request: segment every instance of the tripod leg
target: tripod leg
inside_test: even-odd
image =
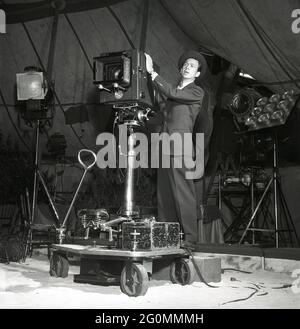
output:
[[[270,211],[271,210],[269,210],[272,205],[271,204],[271,200],[269,197],[264,204],[262,208],[261,214],[263,219],[261,224],[261,228],[264,229],[270,230],[269,235],[269,236],[272,241],[273,237],[269,224],[270,222],[273,226],[274,224],[274,220]]]
[[[219,164],[219,162],[217,161],[214,167],[214,169],[209,181],[209,183],[206,190],[205,194],[203,198],[204,202],[204,204],[207,204],[209,194],[210,194],[212,188],[217,172]]]
[[[257,213],[266,194],[272,183],[274,179],[272,178],[271,178],[266,188],[254,211],[242,236],[239,242],[240,245],[244,239],[246,234],[248,230],[252,224],[253,220],[254,220]]]
[[[45,191],[48,199],[50,203],[52,209],[55,215],[58,226],[60,224],[59,217],[58,213],[55,207],[49,192],[43,177],[42,176],[39,170],[40,169],[35,170],[37,171],[40,181],[41,181]]]
[[[296,240],[298,248],[300,245],[300,243],[299,238],[297,233],[296,228],[292,219],[291,213],[290,212],[284,195],[280,184],[278,181],[278,186],[279,192],[283,207],[283,209],[285,213],[287,221],[287,225],[289,229],[288,221],[290,221],[291,226],[292,224],[292,229],[295,235]],[[290,235],[291,242],[293,245],[292,241],[291,232]]]
[[[33,193],[32,206],[32,210],[31,215],[32,215],[31,219],[31,223],[33,223],[34,222],[36,206],[37,201],[38,187],[38,178],[37,174],[39,151],[39,136],[40,126],[40,122],[41,121],[37,120],[36,125],[36,135],[35,150],[35,154],[34,173],[34,178]]]
[[[279,233],[283,233],[281,235],[281,239],[283,242],[285,247],[289,247],[289,242],[293,247],[293,239],[289,222],[287,210],[285,208],[283,197],[280,190],[279,185],[278,187],[278,198],[279,202],[278,206],[279,212],[279,221],[280,225],[279,228]]]

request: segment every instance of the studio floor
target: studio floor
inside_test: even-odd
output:
[[[79,266],[75,265],[70,266],[68,278],[57,278],[49,276],[49,260],[43,251],[35,250],[33,256],[22,263],[0,264],[0,309],[121,309],[242,309],[296,309],[300,308],[300,283],[294,282],[298,277],[292,277],[292,273],[282,273],[257,269],[248,269],[250,273],[246,273],[232,269],[223,270],[221,282],[210,284],[218,288],[211,288],[200,282],[195,282],[191,285],[183,286],[166,281],[152,280],[145,296],[129,297],[121,292],[119,286],[105,286],[77,283],[73,282],[73,275],[79,273]]]

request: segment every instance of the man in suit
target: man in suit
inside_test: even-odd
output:
[[[205,58],[199,53],[195,51],[188,51],[181,56],[179,60],[178,66],[181,78],[179,84],[174,87],[167,82],[153,70],[153,62],[150,56],[146,54],[146,68],[152,79],[154,88],[160,92],[166,99],[165,105],[162,111],[163,116],[163,120],[161,132],[163,136],[167,136],[177,133],[182,137],[188,134],[191,138],[193,131],[194,125],[198,114],[201,110],[204,93],[203,89],[195,84],[195,80],[201,75],[204,75],[207,68],[207,64]],[[170,161],[170,167],[165,169],[163,165],[159,165],[158,174],[157,196],[158,198],[158,217],[160,221],[164,221],[173,222],[178,221],[182,226],[184,233],[184,239],[186,246],[193,246],[197,240],[197,206],[195,186],[193,179],[187,179],[187,172],[190,167],[186,165],[192,162],[193,156],[183,145],[177,146],[174,144],[169,148],[160,147],[161,164],[166,156]],[[162,137],[162,146],[165,137]]]

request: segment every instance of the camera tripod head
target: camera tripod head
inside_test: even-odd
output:
[[[116,113],[116,122],[119,124],[125,124],[131,126],[143,126],[147,120],[148,121],[155,113],[155,111],[148,107],[146,108],[141,107],[138,103],[133,103],[131,104],[117,104],[113,105],[113,108],[117,110]]]

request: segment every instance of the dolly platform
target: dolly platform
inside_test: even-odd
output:
[[[183,285],[191,284],[194,280],[196,275],[194,267],[186,251],[180,248],[169,248],[147,251],[134,251],[111,248],[103,246],[88,246],[69,244],[54,244],[51,249],[50,268],[50,275],[57,277],[68,277],[69,263],[68,257],[72,255],[76,255],[80,257],[80,274],[74,276],[74,282],[109,285],[119,284],[122,292],[129,296],[135,297],[145,295],[149,286],[149,282],[153,273],[153,263],[159,260],[166,259],[170,262],[170,279],[173,283],[177,283]]]

